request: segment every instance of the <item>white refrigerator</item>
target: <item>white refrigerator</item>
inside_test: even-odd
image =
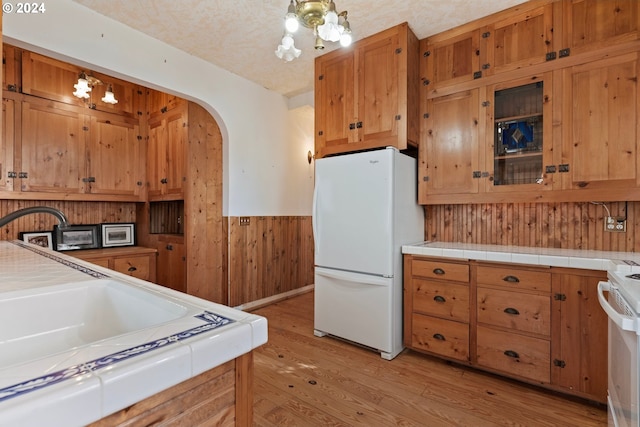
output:
[[[314,334],[318,336],[331,335],[368,347],[381,353],[382,358],[391,360],[403,350],[402,318],[403,284],[401,245],[424,241],[424,210],[417,202],[417,161],[391,147],[385,149],[318,159],[315,166],[315,184],[312,215],[315,244],[315,263]]]

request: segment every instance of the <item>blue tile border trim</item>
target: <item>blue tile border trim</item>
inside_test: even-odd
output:
[[[45,257],[69,267],[98,279],[110,278],[111,276],[94,270],[85,266],[77,264],[73,262],[66,259],[61,258],[53,254],[48,251],[42,250],[37,247],[24,243],[20,241],[11,241],[16,245],[33,252],[41,256]]]
[[[167,346],[193,337],[198,335],[235,322],[235,321],[208,311],[204,312],[194,317],[206,322],[204,324],[178,333],[114,353],[86,362],[63,369],[56,372],[27,380],[23,382],[0,389],[0,403],[7,400],[62,382],[69,379],[94,372],[103,368]]]

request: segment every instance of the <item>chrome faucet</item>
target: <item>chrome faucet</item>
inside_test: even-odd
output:
[[[47,213],[53,215],[58,219],[60,228],[65,228],[69,225],[66,216],[60,211],[56,209],[51,207],[41,206],[34,206],[36,207],[31,207],[20,209],[0,218],[0,227],[4,226],[18,218],[29,214],[42,213]]]

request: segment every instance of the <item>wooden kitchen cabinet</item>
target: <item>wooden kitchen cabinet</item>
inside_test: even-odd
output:
[[[184,237],[175,235],[161,235],[158,239],[158,256],[157,283],[164,286],[183,292],[187,291],[186,274],[186,257]]]
[[[606,402],[607,380],[607,317],[598,304],[597,285],[599,280],[606,280],[606,272],[543,266],[530,266],[484,261],[404,255],[404,345],[410,349],[458,362],[523,381],[602,403]]]
[[[608,317],[599,305],[597,293],[597,285],[599,281],[608,279],[605,271],[576,270],[566,269],[553,274],[552,279],[552,322],[555,326],[552,339],[551,368],[552,382],[575,394],[604,403],[607,397],[607,377],[608,355],[607,345],[608,329]]]
[[[149,119],[149,130],[147,174],[148,180],[148,195],[150,200],[178,200],[184,198],[184,183],[186,179],[185,153],[188,136],[186,103],[181,101],[180,105],[166,112]]]
[[[119,272],[136,278],[152,282],[156,282],[157,249],[133,246],[131,247],[124,247],[95,249],[64,252],[75,257]]]
[[[393,146],[401,150],[418,145],[418,116],[419,112],[418,87],[419,81],[418,40],[405,23],[354,43],[351,50],[337,50],[316,58],[315,71],[316,82],[315,87],[315,157],[320,158],[328,155],[389,146]]]
[[[638,39],[640,26],[640,3],[635,0],[602,1],[598,0],[571,0],[562,2],[562,39],[561,48],[570,49],[570,55],[580,54],[598,49],[609,49],[614,45]]]
[[[469,362],[469,282],[470,276],[468,264],[428,259],[405,257],[404,272],[404,325],[404,342],[406,347],[455,360]]]
[[[617,200],[628,195],[628,189],[639,188],[638,159],[638,101],[640,101],[638,79],[638,53],[630,53],[567,68],[561,71],[563,92],[562,161],[565,173],[559,173],[562,189],[584,192],[584,196],[576,195],[582,200],[611,199],[612,195]]]

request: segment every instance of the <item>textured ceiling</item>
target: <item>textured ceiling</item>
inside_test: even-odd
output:
[[[293,96],[313,89],[314,58],[336,48],[335,44],[327,42],[325,51],[314,51],[313,46],[312,30],[301,27],[295,35],[295,45],[303,51],[297,60],[287,63],[275,57],[274,52],[282,37],[284,28],[283,18],[290,0],[73,0],[78,3],[175,47],[286,96]],[[347,10],[355,41],[406,21],[418,38],[422,39],[431,35],[524,2],[519,0],[335,0],[338,11]]]

